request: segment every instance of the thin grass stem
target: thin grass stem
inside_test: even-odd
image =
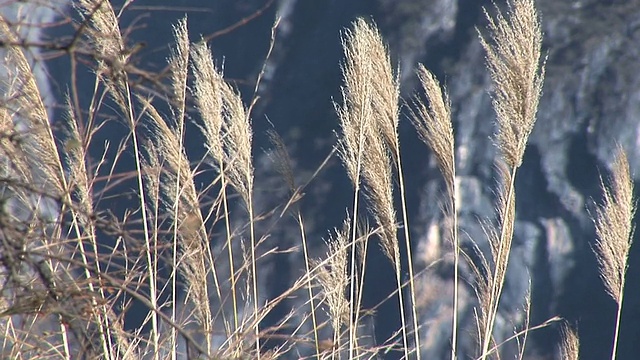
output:
[[[491,344],[493,340],[493,331],[503,288],[511,249],[511,245],[513,233],[513,225],[515,221],[515,177],[517,168],[513,167],[509,175],[507,195],[503,210],[497,256],[495,260],[493,277],[491,279],[491,289],[489,305],[485,326],[483,333],[483,342],[481,359],[485,360],[488,355]]]

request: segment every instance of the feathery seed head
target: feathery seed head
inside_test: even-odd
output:
[[[544,63],[540,65],[541,57],[542,31],[533,0],[508,0],[508,17],[504,16],[496,6],[497,14],[494,19],[485,9],[491,40],[480,35],[480,41],[486,52],[487,64],[494,84],[493,105],[497,115],[498,131],[496,137],[496,141],[509,167],[520,167],[527,142],[535,122],[537,109],[542,90],[544,75]]]
[[[327,243],[329,249],[326,260],[322,261],[314,260],[312,263],[313,267],[317,269],[317,279],[324,291],[322,293],[328,306],[333,328],[335,333],[341,333],[341,325],[349,325],[349,303],[345,296],[348,283],[348,247],[350,231],[349,219],[345,219],[343,229],[335,231],[335,235],[330,237]]]
[[[180,240],[180,258],[178,270],[183,273],[188,286],[187,298],[191,299],[196,306],[196,317],[200,324],[206,329],[211,325],[211,317],[207,281],[211,266],[206,256],[208,240],[203,231],[204,222],[200,210],[198,195],[193,180],[193,173],[183,148],[178,137],[180,133],[175,128],[170,128],[154,106],[146,98],[138,97],[139,101],[144,105],[144,110],[151,121],[151,129],[155,143],[147,146],[151,165],[162,167],[164,171],[158,184],[163,201],[168,209],[167,213],[174,222],[177,230],[176,234]]]
[[[98,74],[104,77],[107,85],[111,87],[110,92],[113,98],[124,112],[127,113],[127,106],[126,102],[124,68],[128,61],[130,54],[127,54],[116,14],[110,2],[102,0],[81,0],[73,4],[78,8],[80,13],[91,26],[87,27],[88,37],[95,51],[95,56],[98,62]]]
[[[193,59],[193,69],[195,77],[194,93],[196,100],[196,106],[202,118],[204,125],[200,127],[205,136],[210,155],[215,161],[217,166],[224,172],[229,182],[247,203],[253,188],[252,136],[251,122],[243,104],[240,94],[229,84],[225,81],[221,73],[215,68],[210,50],[206,44],[199,44],[194,47],[192,55]]]
[[[343,42],[346,60],[342,70],[345,84],[343,89],[344,105],[337,110],[341,123],[343,137],[339,141],[340,154],[349,175],[355,187],[359,187],[360,175],[364,181],[364,191],[370,202],[371,212],[380,229],[381,244],[385,253],[395,264],[399,255],[397,240],[397,230],[393,200],[393,189],[391,159],[398,149],[397,123],[398,119],[398,89],[397,80],[393,74],[388,52],[376,27],[368,24],[361,18],[353,23],[353,30],[346,32]]]
[[[427,98],[427,102],[422,101],[416,97],[414,103],[418,110],[412,114],[412,121],[422,141],[429,146],[432,150],[436,159],[441,172],[443,173],[450,197],[454,196],[453,192],[455,177],[455,147],[454,134],[452,124],[450,103],[446,92],[441,87],[434,75],[421,64],[418,64],[418,77]]]
[[[598,207],[593,219],[596,229],[597,239],[594,246],[594,251],[599,265],[601,277],[609,294],[620,304],[626,271],[628,258],[634,231],[633,221],[636,209],[636,204],[633,198],[633,180],[631,176],[626,155],[623,149],[619,146],[614,162],[612,175],[609,189],[601,179],[604,195],[603,204]]]
[[[224,157],[221,140],[222,136],[221,132],[223,120],[223,105],[221,88],[224,81],[221,74],[216,69],[214,65],[210,48],[206,43],[199,43],[194,46],[192,50],[192,60],[193,58],[192,70],[194,74],[194,85],[192,90],[196,103],[196,107],[202,119],[203,124],[200,128],[204,135],[210,156],[214,158],[218,166],[222,164]]]
[[[560,345],[562,354],[562,359],[569,360],[579,360],[579,338],[577,332],[568,325],[564,324],[561,330],[561,334],[562,340]]]
[[[365,185],[364,187],[365,193],[370,203],[370,210],[379,227],[379,235],[383,251],[393,264],[399,261],[399,248],[397,237],[396,213],[394,208],[393,193],[392,171],[389,151],[386,147],[381,134],[371,134],[367,136],[368,142],[367,150],[364,154],[364,159],[362,168]],[[377,130],[369,128],[368,132]]]
[[[4,65],[11,75],[5,97],[17,113],[19,120],[15,122],[4,114],[5,128],[10,128],[14,131],[18,129],[25,134],[23,138],[24,142],[17,145],[13,150],[20,150],[24,160],[22,164],[23,170],[29,167],[31,172],[39,172],[33,179],[44,182],[44,188],[53,188],[52,195],[60,196],[66,192],[66,181],[63,175],[63,170],[54,139],[47,112],[41,96],[32,70],[22,49],[16,45],[7,45],[8,50]],[[4,17],[0,16],[0,41],[6,44],[14,44],[18,43],[15,35],[9,27]],[[11,126],[8,122],[14,122]]]
[[[172,52],[169,63],[171,73],[172,97],[172,101],[178,112],[175,116],[178,122],[182,122],[184,118],[187,82],[189,59],[189,42],[186,16],[177,23],[173,28],[176,45]]]
[[[371,62],[368,55],[369,46],[367,37],[362,35],[368,33],[368,25],[361,18],[354,23],[354,30],[346,30],[342,40],[345,54],[345,61],[342,67],[343,77],[345,84],[342,90],[343,106],[336,105],[336,110],[341,123],[342,137],[339,141],[339,154],[344,164],[348,174],[354,186],[359,187],[359,171],[365,144],[365,129],[372,121],[373,112],[371,100],[373,93],[373,71]]]

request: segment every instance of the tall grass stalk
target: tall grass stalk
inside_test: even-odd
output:
[[[616,302],[617,308],[613,346],[611,358],[613,360],[617,357],[618,340],[619,336],[625,284],[629,253],[634,235],[634,218],[636,210],[636,202],[633,197],[633,191],[634,187],[627,158],[622,148],[618,148],[613,165],[609,188],[600,180],[604,193],[603,203],[597,208],[593,219],[595,226],[597,238],[594,246],[594,250],[599,267],[600,276],[605,286],[607,292]]]
[[[71,104],[71,100],[67,97],[67,128],[68,136],[67,140],[68,161],[70,169],[70,185],[76,188],[75,193],[78,199],[80,211],[73,211],[73,226],[79,241],[80,255],[85,268],[84,273],[87,280],[91,280],[90,264],[84,248],[82,238],[88,238],[93,248],[93,255],[95,259],[99,257],[98,243],[95,225],[89,219],[87,215],[95,212],[91,196],[91,184],[85,162],[87,156],[85,147],[78,130],[78,122]],[[113,347],[110,321],[108,316],[109,312],[105,304],[99,306],[97,300],[92,297],[92,305],[101,310],[97,314],[100,325],[99,330],[104,353],[109,360],[115,358]],[[106,296],[103,287],[98,287],[99,298],[103,303]],[[95,267],[98,274],[102,272],[100,261],[95,261]],[[93,294],[96,290],[92,282],[88,281],[89,290]],[[66,199],[71,203],[71,198]]]
[[[195,94],[198,104],[198,109],[204,120],[204,124],[201,128],[204,133],[210,155],[215,159],[222,175],[222,193],[225,211],[225,217],[228,218],[228,207],[226,197],[226,184],[231,185],[241,197],[247,208],[249,217],[250,253],[252,287],[254,318],[254,332],[257,352],[259,357],[260,347],[258,283],[256,265],[256,245],[252,189],[253,189],[252,141],[251,124],[239,94],[228,84],[223,80],[222,76],[213,66],[210,50],[203,44],[196,48],[194,55],[194,69],[196,76],[196,90]],[[229,257],[233,262],[233,258],[230,228],[230,224],[226,221],[227,243]],[[237,308],[237,297],[234,301],[234,326],[238,329]],[[235,275],[231,275],[232,279],[232,294],[235,293]],[[235,273],[231,262],[231,273]]]
[[[291,206],[295,206],[294,214],[300,233],[305,266],[305,277],[307,281],[307,288],[309,299],[310,310],[313,329],[314,345],[316,353],[316,358],[320,360],[321,356],[318,330],[318,320],[316,314],[316,309],[315,298],[313,288],[313,279],[311,265],[311,259],[309,255],[309,249],[306,231],[304,224],[304,219],[301,211],[299,207],[296,203],[300,198],[300,189],[296,185],[292,168],[291,167],[291,160],[285,144],[281,137],[274,131],[268,131],[269,138],[274,146],[274,152],[273,156],[278,171],[281,175],[289,188],[289,192],[290,202],[286,205],[285,210]]]
[[[460,248],[458,237],[458,226],[456,192],[455,145],[453,128],[452,124],[450,103],[447,94],[442,89],[434,75],[421,64],[418,64],[418,76],[423,90],[427,98],[427,103],[416,97],[414,104],[417,109],[412,115],[413,123],[422,141],[431,148],[445,181],[449,203],[448,214],[453,220],[450,235],[454,253],[454,286],[452,324],[451,359],[456,359],[457,345],[458,305],[459,270],[460,266],[459,258]]]
[[[497,14],[493,17],[485,10],[490,36],[490,41],[480,34],[481,43],[487,54],[487,65],[493,81],[493,107],[496,112],[498,129],[495,139],[498,147],[501,152],[505,167],[502,171],[502,179],[498,205],[499,223],[499,236],[490,238],[493,260],[493,274],[489,280],[488,293],[481,294],[483,328],[481,337],[482,341],[481,360],[486,358],[492,341],[493,331],[508,265],[515,221],[515,179],[517,170],[521,165],[528,138],[534,125],[544,77],[544,66],[540,66],[542,35],[538,17],[533,0],[509,0],[507,17],[496,7]]]
[[[220,178],[223,214],[226,236],[226,244],[230,270],[229,275],[231,289],[234,333],[239,330],[237,284],[234,261],[233,248],[227,191],[228,180],[225,174],[227,165],[222,142],[223,106],[223,80],[221,74],[215,69],[210,48],[204,42],[194,46],[192,50],[194,81],[193,93],[198,111],[203,122],[200,128],[205,137],[208,154],[213,160],[214,165],[218,167]]]
[[[333,333],[331,353],[331,358],[334,359],[342,349],[341,338],[342,333],[341,330],[343,325],[347,327],[349,332],[352,320],[351,307],[346,297],[348,284],[351,280],[348,276],[348,263],[349,259],[348,252],[352,245],[349,243],[351,220],[347,217],[344,222],[342,229],[338,230],[327,240],[328,252],[327,257],[324,261],[312,260],[311,264],[314,269],[315,279],[320,285],[322,289],[321,296],[327,304]]]
[[[371,124],[372,106],[370,100],[373,92],[371,79],[372,75],[371,62],[361,58],[365,53],[367,44],[363,42],[355,30],[345,30],[342,40],[345,57],[345,62],[342,68],[345,85],[342,90],[344,104],[336,107],[342,132],[338,148],[339,154],[354,188],[351,231],[351,261],[349,274],[350,284],[350,293],[349,352],[349,358],[353,358],[357,345],[358,309],[354,308],[358,297],[356,292],[362,289],[356,289],[356,278],[357,226],[361,185],[361,176],[365,150],[366,134],[366,128]],[[366,264],[362,262],[361,267],[363,272]]]
[[[149,226],[146,207],[146,199],[142,175],[141,150],[138,143],[137,126],[133,110],[133,106],[127,74],[123,67],[128,60],[117,17],[109,2],[89,0],[80,0],[77,5],[82,13],[88,20],[91,25],[89,37],[98,53],[104,56],[98,60],[98,75],[105,83],[114,100],[126,117],[130,127],[135,155],[136,171],[144,237],[147,254],[147,264],[152,303],[153,308],[157,310],[155,283],[156,285],[153,263],[151,256],[152,251],[151,246]]]
[[[169,62],[171,72],[172,102],[176,108],[177,112],[174,109],[174,117],[177,121],[177,128],[178,148],[183,149],[185,107],[185,104],[189,55],[189,42],[186,18],[183,18],[174,29],[174,39],[176,43],[176,47],[172,52]],[[158,354],[159,344],[159,334],[157,313],[152,312],[152,325],[153,345],[155,354]],[[175,200],[181,197],[180,190],[182,185],[180,182],[182,176],[181,172],[187,170],[182,166],[178,166],[176,177]],[[179,201],[176,201],[176,206],[173,210],[175,219],[179,219],[178,208]],[[177,236],[178,226],[176,221],[176,226],[174,226],[174,240]],[[174,259],[177,260],[177,246],[174,246]],[[155,299],[155,288],[151,288],[152,298]],[[175,287],[175,273],[171,285]],[[175,310],[175,304],[171,307]],[[210,349],[209,343],[206,349]],[[157,118],[156,122],[162,120]],[[207,335],[207,342],[209,339],[209,335]]]
[[[401,171],[399,145],[397,130],[399,115],[398,105],[399,99],[399,87],[391,66],[389,55],[380,35],[376,28],[359,19],[353,24],[353,32],[348,32],[343,44],[346,60],[343,70],[345,84],[345,106],[338,113],[343,125],[343,144],[351,142],[350,148],[356,149],[365,146],[368,150],[359,158],[355,155],[342,156],[354,185],[361,171],[364,192],[370,204],[369,209],[379,228],[379,236],[384,254],[389,258],[395,270],[400,312],[404,356],[409,357],[409,348],[400,253],[397,234],[396,215],[393,203],[392,160],[398,167],[400,177]],[[362,294],[361,290],[355,305],[355,323],[357,327]],[[350,133],[344,130],[349,121],[358,122]],[[410,255],[409,231],[405,228],[405,238]],[[417,344],[417,316],[414,311],[413,317]],[[365,260],[362,265],[361,288],[364,282]],[[408,224],[405,204],[403,208],[404,223]],[[412,284],[411,290],[413,303],[415,303],[415,290]],[[367,245],[365,239],[363,259],[366,259]],[[352,252],[352,267],[356,260]],[[352,101],[347,95],[357,99]],[[355,121],[347,117],[357,117]],[[346,163],[350,157],[351,164]],[[411,269],[411,285],[413,277]],[[355,145],[356,137],[359,143]],[[354,211],[354,217],[359,216]],[[361,165],[357,162],[361,158]]]
[[[402,164],[399,147],[396,147],[395,157],[397,164],[398,182],[400,190],[401,208],[406,251],[407,253],[409,277],[410,294],[411,300],[411,307],[413,323],[413,331],[415,350],[416,359],[420,360],[421,358],[420,336],[419,332],[420,328],[419,323],[419,317],[417,311],[416,289],[415,282],[416,278],[414,270],[411,239],[409,230],[408,209],[406,201],[407,196],[404,181],[404,173],[402,168]]]
[[[379,235],[383,252],[394,267],[398,292],[402,338],[405,357],[409,357],[409,348],[406,321],[404,294],[399,246],[397,233],[396,216],[393,198],[392,170],[391,163],[393,158],[399,165],[399,141],[397,131],[399,116],[399,87],[397,79],[394,75],[389,55],[381,36],[374,25],[367,25],[364,20],[360,19],[354,23],[354,30],[355,36],[360,38],[365,47],[357,50],[361,51],[359,61],[370,61],[372,68],[371,80],[373,88],[370,100],[372,109],[372,123],[366,136],[367,150],[362,168],[365,187],[365,193],[369,201],[369,208],[380,230]]]

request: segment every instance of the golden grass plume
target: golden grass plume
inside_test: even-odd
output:
[[[602,187],[604,192],[603,203],[596,210],[594,220],[597,237],[594,248],[599,267],[602,280],[609,295],[620,305],[622,297],[625,273],[634,230],[633,221],[636,210],[636,204],[633,197],[633,180],[631,176],[627,159],[625,152],[619,147],[613,165],[613,171],[609,189],[602,180]]]
[[[542,38],[541,27],[534,0],[508,0],[508,14],[504,15],[497,7],[495,18],[485,9],[490,39],[480,34],[481,43],[487,54],[487,65],[493,81],[493,106],[497,116],[498,129],[496,141],[503,154],[505,160],[510,167],[518,167],[521,163],[528,139],[534,125],[539,101],[542,91],[545,69],[544,64],[540,65]]]

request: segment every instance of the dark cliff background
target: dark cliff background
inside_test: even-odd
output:
[[[435,72],[450,92],[454,115],[461,200],[461,228],[468,238],[485,247],[479,220],[493,216],[494,159],[497,154],[490,138],[494,131],[494,116],[489,97],[490,83],[477,33],[485,24],[483,5],[493,11],[489,0],[283,0],[279,1],[251,0],[141,0],[132,3],[121,20],[123,29],[134,24],[127,40],[132,44],[144,41],[144,47],[133,58],[137,66],[153,73],[164,68],[172,39],[171,26],[186,14],[193,42],[259,12],[240,27],[213,39],[210,46],[226,73],[249,100],[266,55],[275,16],[282,17],[253,118],[255,128],[256,192],[261,210],[278,205],[285,186],[278,179],[263,150],[270,146],[264,132],[272,126],[282,135],[294,161],[296,174],[303,182],[330,153],[338,125],[332,101],[340,101],[341,31],[359,16],[376,21],[389,46],[394,61],[400,70],[404,98],[409,100],[416,88],[414,69],[419,61]],[[503,320],[496,333],[506,337],[511,334],[511,325],[521,323],[520,313],[530,278],[532,295],[532,326],[558,315],[577,327],[581,341],[581,360],[609,358],[616,308],[601,284],[591,248],[595,235],[587,210],[600,198],[599,176],[607,176],[616,142],[627,150],[633,172],[640,173],[640,1],[542,0],[537,2],[542,21],[547,71],[538,117],[517,182],[517,225],[507,284],[501,304]],[[405,114],[401,120],[401,141],[409,196],[410,218],[416,266],[421,269],[446,256],[450,246],[434,231],[440,220],[441,179],[427,148],[418,140]],[[323,240],[329,229],[339,226],[352,199],[352,189],[338,159],[334,157],[307,190],[302,205],[314,258],[325,255]],[[447,359],[450,319],[451,264],[446,260],[419,279],[425,299],[419,301],[426,359]],[[632,247],[620,336],[619,359],[636,359],[640,351],[640,252],[637,244]],[[296,278],[304,267],[302,253],[282,254],[260,264],[260,275],[267,293],[275,297]],[[375,306],[394,288],[393,271],[381,254],[372,253],[364,307]],[[558,327],[551,327],[531,333],[527,347],[527,359],[551,359],[557,356]],[[397,301],[391,298],[380,306],[372,331],[381,342],[399,328]],[[63,94],[68,83],[68,62],[57,58],[50,62],[54,94]],[[284,221],[270,241],[284,249],[298,241]],[[464,330],[473,324],[474,293],[468,287],[461,311]],[[127,132],[123,127],[122,132],[100,133],[97,142],[117,139]],[[287,302],[265,321],[274,321],[289,310]],[[462,332],[461,346],[472,348],[471,334]],[[117,213],[125,207],[115,201],[103,204]],[[89,77],[80,80],[80,86],[91,86]],[[197,144],[198,134],[186,135]]]

